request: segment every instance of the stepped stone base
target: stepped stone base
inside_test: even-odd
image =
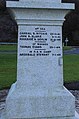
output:
[[[39,95],[36,91],[33,95],[33,90],[28,96],[29,92],[27,95],[26,91],[24,92],[23,92],[16,88],[16,84],[13,84],[10,90],[6,101],[6,105],[5,112],[1,119],[29,119],[27,118],[36,119],[46,119],[44,118],[49,119],[76,119],[75,114],[75,109],[74,104],[75,106],[75,100],[71,93],[66,89],[64,88],[54,91],[51,94],[47,92],[40,93],[39,91]]]
[[[79,119],[79,116],[76,112],[75,117],[59,117],[47,118],[30,118],[33,119]],[[3,117],[0,117],[0,119],[10,119],[10,118],[6,118],[5,113],[1,116]],[[11,118],[13,119],[29,119],[27,118]]]

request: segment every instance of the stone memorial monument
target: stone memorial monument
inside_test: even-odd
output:
[[[3,114],[2,119],[76,119],[75,116],[75,100],[71,93],[63,86],[63,66],[62,39],[62,25],[64,20],[64,16],[68,13],[69,10],[74,9],[74,4],[61,3],[61,0],[20,0],[18,1],[7,1],[7,6],[11,11],[18,25],[18,47],[17,68],[17,80],[15,84],[13,84],[9,92],[8,96],[6,100],[6,106],[4,116]]]

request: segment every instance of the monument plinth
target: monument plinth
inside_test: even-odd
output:
[[[66,4],[61,3],[61,0],[30,0],[21,0],[16,2],[9,1],[7,2],[7,6],[13,13],[13,15],[18,25],[18,47],[17,68],[17,80],[15,84],[13,84],[11,88],[6,101],[6,105],[5,116],[3,116],[3,118],[10,119],[14,118],[15,119],[25,119],[29,118],[38,119],[36,118],[42,119],[46,118],[47,119],[75,119],[75,100],[74,98],[69,91],[63,87],[63,61],[62,56],[63,58],[62,49],[62,26],[64,19],[65,14],[71,9],[75,9],[73,4]]]

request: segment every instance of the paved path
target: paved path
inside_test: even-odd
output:
[[[16,54],[18,52],[15,50],[9,51],[3,50],[5,51],[0,51],[0,54]]]
[[[70,90],[70,91],[75,97],[75,104],[76,110],[78,113],[79,115],[79,90]]]
[[[5,107],[5,101],[9,90],[8,89],[6,90],[1,90],[0,93],[0,116],[1,118],[1,113],[2,113]]]
[[[72,48],[74,49],[64,51],[64,54],[79,54],[79,48]]]

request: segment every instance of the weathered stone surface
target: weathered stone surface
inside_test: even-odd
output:
[[[5,105],[6,96],[8,95],[8,90],[3,90],[1,91],[0,92],[0,100],[1,98],[0,103],[0,118],[3,111],[4,111]],[[77,90],[70,90],[70,91],[75,97],[75,104],[76,110],[79,114],[79,91]],[[2,99],[3,101],[4,102],[1,101]]]
[[[16,118],[20,119],[23,118],[37,118],[44,119],[42,118],[63,119],[74,119],[75,117],[75,100],[71,93],[64,88],[63,85],[63,66],[62,55],[63,57],[62,50],[62,26],[64,19],[65,14],[69,11],[69,10],[74,8],[74,4],[68,4],[68,5],[60,3],[60,2],[57,3],[53,0],[48,1],[50,0],[43,1],[27,0],[26,2],[24,1],[22,5],[22,1],[16,2],[7,2],[7,7],[12,9],[11,10],[13,14],[13,15],[17,22],[18,26],[18,51],[17,78],[17,83],[13,84],[10,90],[6,100],[6,110],[5,115],[2,117],[7,119]]]

